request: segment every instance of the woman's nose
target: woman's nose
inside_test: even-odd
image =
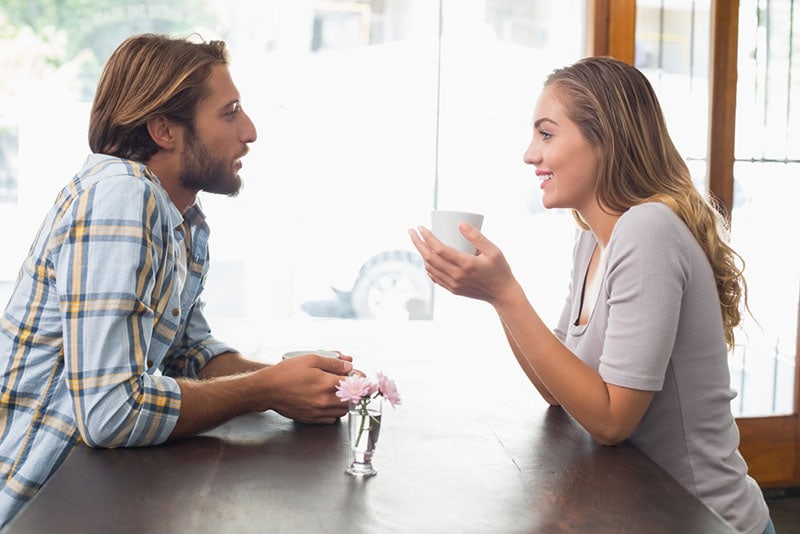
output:
[[[540,153],[536,145],[536,141],[534,136],[531,140],[528,146],[523,155],[523,162],[530,165],[534,165],[540,161]]]

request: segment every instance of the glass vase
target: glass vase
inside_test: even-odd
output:
[[[373,476],[377,473],[372,464],[372,459],[378,439],[381,425],[382,409],[381,396],[377,398],[350,404],[348,413],[349,441],[351,456],[351,462],[346,472],[354,476],[367,477]]]

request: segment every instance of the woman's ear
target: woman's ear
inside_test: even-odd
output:
[[[150,136],[159,147],[166,150],[170,150],[175,148],[177,141],[176,137],[177,131],[177,124],[162,116],[158,116],[147,120],[147,129]]]

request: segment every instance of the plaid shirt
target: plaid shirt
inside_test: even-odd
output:
[[[71,450],[80,442],[93,447],[127,447],[157,444],[166,440],[176,424],[180,407],[180,390],[173,376],[194,376],[213,356],[232,349],[212,339],[199,299],[208,267],[208,228],[201,210],[195,205],[181,215],[151,170],[138,163],[102,155],[91,155],[82,170],[61,192],[36,237],[0,323],[0,525],[5,524],[56,470]],[[187,275],[181,292],[177,266],[179,247],[186,247]]]

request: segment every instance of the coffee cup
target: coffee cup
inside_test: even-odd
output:
[[[461,233],[458,227],[459,223],[463,221],[468,223],[480,230],[483,222],[484,216],[481,214],[463,211],[445,210],[432,210],[431,215],[431,231],[441,242],[462,252],[475,255],[476,249]]]
[[[335,351],[323,350],[296,350],[294,351],[290,351],[283,354],[282,360],[284,360],[299,356],[311,354],[326,357],[335,358],[339,358],[339,353]]]

